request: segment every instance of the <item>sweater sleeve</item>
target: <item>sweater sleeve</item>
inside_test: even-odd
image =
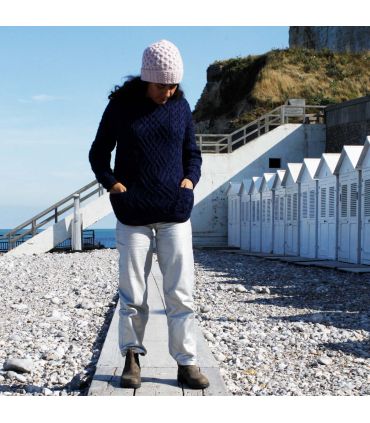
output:
[[[184,178],[191,179],[194,189],[197,184],[200,178],[201,174],[201,169],[202,161],[201,152],[199,148],[196,143],[193,120],[191,111],[188,103],[186,100],[186,125],[185,136],[183,146],[183,158]]]
[[[93,171],[99,183],[101,183],[105,189],[109,190],[117,181],[110,166],[111,158],[111,153],[114,149],[116,145],[116,140],[113,107],[112,101],[110,101],[106,107],[101,119],[95,139],[92,144],[89,153],[89,160]]]

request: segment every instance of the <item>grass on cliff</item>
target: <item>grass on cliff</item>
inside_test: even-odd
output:
[[[328,50],[317,51],[303,48],[294,48],[281,50],[276,49],[262,55],[233,58],[228,60],[214,62],[222,69],[219,75],[220,89],[220,104],[212,110],[212,105],[207,103],[206,110],[202,110],[201,114],[215,117],[223,115],[229,116],[235,126],[239,126],[253,120],[262,114],[284,103],[288,98],[306,98],[306,104],[319,105],[333,104],[360,97],[370,94],[370,52],[360,53],[334,53]],[[239,102],[245,102],[244,113],[240,114],[235,109]],[[198,112],[197,121],[202,119]],[[203,103],[200,98],[199,104]]]

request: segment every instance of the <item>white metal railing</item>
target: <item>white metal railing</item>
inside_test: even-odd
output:
[[[78,203],[79,205],[84,202],[89,198],[97,194],[99,197],[104,194],[104,187],[95,180],[88,184],[56,203],[19,225],[10,231],[0,236],[0,243],[7,243],[7,247],[8,251],[14,248],[22,242],[24,237],[29,236],[33,236],[37,234],[37,230],[50,222],[57,223],[60,216],[75,207],[76,199],[79,199]],[[45,220],[38,221],[43,218]],[[18,231],[24,231],[21,233]],[[31,227],[27,229],[30,225]]]
[[[229,134],[196,134],[196,142],[202,152],[211,153],[230,153],[254,139],[283,124],[292,122],[311,123],[319,123],[323,122],[324,116],[323,111],[326,106],[308,105],[297,106],[293,105],[283,105],[274,109],[268,113]]]

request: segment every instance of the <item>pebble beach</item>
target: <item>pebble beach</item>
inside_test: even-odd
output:
[[[370,394],[370,274],[349,274],[329,269],[310,268],[253,257],[212,250],[194,249],[196,284],[194,292],[194,302],[197,321],[219,366],[227,388],[232,395],[280,396],[285,395],[342,395],[361,396]],[[114,248],[80,253],[52,253],[19,257],[0,255],[0,395],[66,396],[71,395],[86,395],[118,298],[118,252]]]

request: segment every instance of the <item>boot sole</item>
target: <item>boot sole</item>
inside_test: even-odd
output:
[[[179,385],[180,383],[187,386],[191,389],[205,389],[209,387],[209,382],[208,384],[200,385],[193,386],[188,384],[185,380],[178,376],[177,380]]]
[[[121,379],[120,383],[120,387],[122,388],[137,389],[141,387],[141,383],[136,384],[132,383],[128,382],[130,381],[125,381]]]

